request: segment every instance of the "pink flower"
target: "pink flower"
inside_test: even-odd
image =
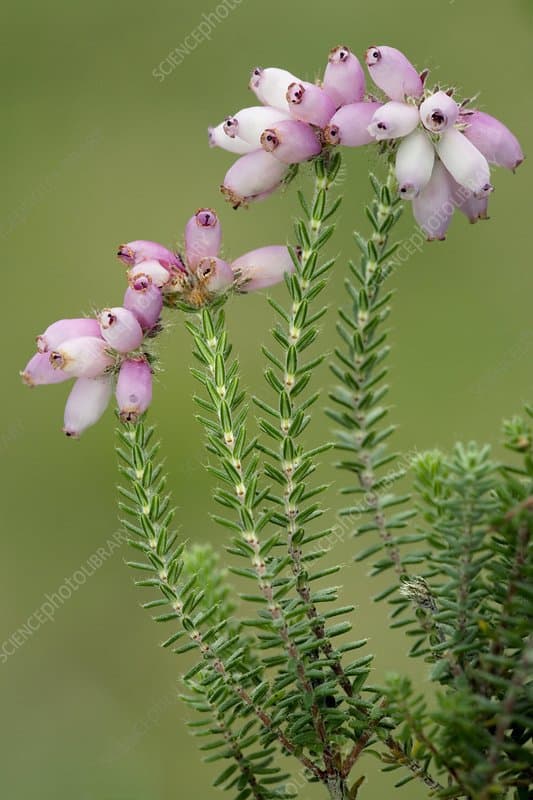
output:
[[[221,245],[221,227],[217,214],[209,208],[203,208],[198,210],[194,216],[190,218],[185,227],[185,248],[186,258],[189,269],[193,268],[198,264],[200,260],[206,257],[217,256]]]
[[[294,264],[288,248],[284,246],[267,246],[246,253],[232,262],[231,266],[238,279],[239,290],[243,292],[249,292],[268,287],[281,282],[286,274],[294,272]]]
[[[378,141],[400,138],[406,136],[415,130],[420,121],[418,107],[395,101],[390,101],[376,110],[368,127],[369,133]]]
[[[128,287],[125,292],[123,304],[125,308],[133,312],[144,330],[150,330],[158,321],[161,314],[163,303],[163,298],[161,290],[154,285],[150,277],[140,272],[137,276],[133,276]]]
[[[440,161],[436,159],[434,165],[431,178],[428,183],[412,201],[415,219],[427,236],[428,241],[437,240],[444,240],[455,208],[452,186],[449,174]]]
[[[284,120],[291,119],[290,113],[270,106],[255,106],[242,109],[232,117],[228,117],[223,125],[226,136],[230,138],[238,137],[245,141],[252,149],[258,149],[261,145],[261,136],[264,130],[271,127]]]
[[[37,352],[30,360],[23,371],[20,374],[22,379],[25,384],[31,387],[42,385],[58,383],[67,380],[72,376],[54,368],[50,361],[49,353]]]
[[[322,144],[312,127],[303,122],[295,120],[283,120],[274,127],[264,130],[261,137],[261,145],[265,151],[271,153],[274,157],[287,164],[304,162],[318,155],[322,149]]]
[[[291,84],[299,81],[299,79],[291,73],[286,70],[277,68],[264,68],[257,67],[253,70],[249,85],[263,105],[270,106],[286,111],[288,110],[287,95],[288,88]]]
[[[288,171],[288,166],[264,150],[260,149],[239,158],[226,173],[221,190],[224,195],[235,208],[247,204],[252,201],[262,199],[267,196],[280,186]]]
[[[444,165],[458,183],[468,188],[477,196],[483,196],[493,190],[490,181],[490,170],[487,160],[473,144],[464,135],[454,127],[444,131],[436,145],[437,152]]]
[[[78,438],[89,427],[95,424],[100,419],[108,405],[112,392],[112,383],[110,377],[91,378],[81,377],[76,380],[68,397],[65,408],[63,433],[72,438]]]
[[[392,100],[403,102],[406,97],[419,98],[423,91],[423,82],[418,72],[402,52],[392,47],[386,46],[372,46],[366,52],[365,59],[372,79],[377,86]]]
[[[345,46],[339,46],[331,50],[322,83],[322,87],[338,107],[359,102],[363,100],[365,92],[365,74],[359,61],[353,53]]]
[[[129,282],[135,281],[140,274],[148,276],[156,287],[160,289],[166,286],[172,280],[173,274],[166,269],[158,260],[146,260],[130,268],[127,274]]]
[[[374,136],[369,133],[368,127],[376,111],[383,106],[379,102],[355,102],[343,106],[334,114],[324,131],[324,137],[327,142],[332,145],[359,146],[368,144],[375,141]]]
[[[520,144],[515,136],[502,122],[486,113],[477,110],[464,112],[460,120],[465,124],[464,133],[465,137],[481,152],[488,162],[514,171],[523,161],[524,157]]]
[[[54,349],[67,339],[82,336],[100,336],[99,322],[93,318],[74,318],[60,320],[53,323],[41,334],[37,338],[37,347],[38,351],[44,353]]]
[[[315,125],[321,128],[326,126],[335,112],[336,105],[327,92],[314,84],[306,82],[295,82],[289,85],[286,96],[291,114],[295,119]]]
[[[395,165],[395,172],[399,187],[400,196],[405,199],[411,199],[419,195],[420,191],[424,189],[431,178],[435,157],[435,150],[428,136],[418,128],[402,140],[397,151]]]
[[[459,106],[448,93],[441,91],[437,92],[427,97],[421,104],[419,110],[421,122],[427,130],[436,133],[441,132],[449,128],[455,124],[458,118],[460,109]]]
[[[231,287],[234,281],[234,275],[231,266],[225,261],[216,257],[204,257],[197,265],[195,269],[195,273],[205,290],[210,293],[217,294],[226,290]]]
[[[108,351],[109,346],[106,341],[101,338],[89,336],[83,336],[64,341],[58,348],[50,353],[49,357],[52,367],[70,377],[89,377],[94,378],[103,375],[114,363],[114,359]]]
[[[118,377],[116,388],[116,397],[121,420],[129,422],[136,422],[141,415],[147,410],[152,400],[152,369],[145,359],[130,360],[123,361]]]
[[[172,252],[162,245],[151,241],[137,240],[126,244],[120,245],[118,249],[118,256],[123,262],[129,266],[139,265],[142,262],[154,260],[163,265],[168,270],[174,269],[184,270],[183,265],[178,255]]]
[[[133,312],[123,307],[105,308],[98,316],[100,325],[101,335],[110,346],[119,353],[128,353],[136,349],[141,345],[144,335],[141,325]]]

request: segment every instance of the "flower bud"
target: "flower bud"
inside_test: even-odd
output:
[[[118,252],[118,256],[123,262],[129,266],[133,266],[146,261],[156,260],[168,270],[174,268],[186,271],[178,255],[172,252],[162,245],[158,243],[150,241],[139,240],[120,245]]]
[[[108,405],[112,391],[111,377],[95,378],[82,378],[76,380],[67,399],[64,414],[64,424],[63,431],[68,437],[77,438],[89,427],[95,424],[100,419]]]
[[[365,74],[359,61],[353,53],[345,46],[339,46],[331,50],[325,72],[322,87],[332,99],[337,107],[362,101],[365,93]]]
[[[225,176],[221,191],[232,205],[236,208],[251,201],[262,199],[270,194],[280,185],[288,171],[288,166],[270,154],[261,149],[243,156],[234,163]]]
[[[148,362],[143,359],[137,360],[129,359],[123,362],[120,369],[116,387],[116,397],[120,415],[121,421],[135,423],[138,419],[148,408],[152,400],[152,371]]]
[[[133,312],[139,322],[144,330],[149,330],[156,324],[159,319],[162,309],[163,301],[162,292],[152,282],[149,276],[140,273],[135,276],[126,290],[123,304],[125,308]]]
[[[30,360],[23,371],[20,373],[23,383],[30,387],[59,383],[69,379],[70,375],[54,368],[50,362],[49,353],[37,352]]]
[[[321,152],[322,146],[315,131],[306,123],[295,120],[285,120],[278,123],[275,127],[267,129],[261,134],[261,144],[264,150],[268,152],[281,161],[287,164],[298,163],[309,160]]]
[[[255,106],[242,109],[232,117],[227,119],[225,123],[225,129],[228,136],[234,136],[239,137],[248,143],[251,150],[259,148],[262,145],[260,141],[262,132],[266,129],[274,126],[282,120],[292,119],[290,113],[273,107],[265,106]]]
[[[423,81],[415,68],[401,51],[388,46],[373,46],[366,51],[365,60],[373,81],[391,100],[402,101],[407,97],[419,98],[423,92]]]
[[[232,153],[239,154],[245,154],[257,148],[235,135],[231,135],[226,132],[227,119],[215,127],[209,127],[208,131],[209,147],[218,147]]]
[[[41,335],[37,336],[37,348],[39,352],[44,353],[54,349],[67,339],[82,336],[100,336],[99,324],[97,320],[93,318],[71,318],[57,321],[50,325]]]
[[[481,197],[492,191],[492,186],[490,182],[490,170],[487,160],[473,144],[468,140],[464,134],[453,127],[443,132],[436,146],[437,152],[444,165],[458,183],[470,189],[476,197]]]
[[[435,159],[432,175],[430,181],[412,201],[414,215],[417,222],[427,236],[428,241],[437,240],[444,240],[455,209],[453,199],[452,184],[445,168],[439,160]]]
[[[438,91],[424,100],[419,109],[420,118],[425,128],[432,132],[441,132],[449,128],[455,124],[459,115],[459,106],[445,91]]]
[[[130,285],[137,277],[141,273],[147,276],[151,279],[155,287],[161,288],[171,281],[172,275],[158,260],[147,260],[131,268],[130,269],[127,274]]]
[[[514,171],[525,159],[519,141],[514,135],[502,122],[488,114],[480,111],[475,111],[464,115],[462,121],[467,124],[463,134],[482,154],[489,162]]]
[[[222,235],[221,224],[215,211],[207,208],[201,208],[196,213],[187,223],[185,229],[185,248],[186,258],[189,268],[193,269],[203,257],[216,257],[220,248]]]
[[[294,269],[294,264],[287,246],[267,246],[246,253],[235,260],[231,266],[238,279],[239,290],[243,292],[249,292],[268,287],[282,281],[286,273],[292,273]]]
[[[434,144],[423,130],[417,129],[402,140],[400,144],[396,155],[395,170],[400,196],[404,199],[411,199],[417,196],[428,183],[432,174],[435,156]]]
[[[291,114],[295,119],[310,123],[322,128],[326,126],[335,112],[336,108],[336,104],[324,90],[314,84],[306,82],[292,82],[288,88],[286,97],[288,102]]]
[[[287,91],[290,84],[297,81],[299,79],[286,70],[272,67],[263,69],[258,67],[253,70],[249,85],[262,104],[280,109],[286,112],[288,108],[286,96]]]
[[[112,348],[121,353],[127,353],[138,348],[142,342],[144,336],[142,328],[139,322],[133,312],[123,307],[105,308],[98,316],[102,336]]]
[[[206,290],[211,293],[219,293],[229,288],[234,283],[234,277],[232,269],[229,264],[221,259],[214,257],[204,257],[198,264],[195,271],[198,279]]]
[[[390,101],[381,107],[376,111],[368,128],[369,133],[378,141],[398,138],[406,136],[416,128],[419,122],[419,113],[416,106],[394,101]]]
[[[368,127],[376,111],[383,106],[379,102],[355,102],[342,107],[334,114],[324,132],[324,139],[331,145],[360,146],[375,142],[374,138],[369,132]]]
[[[108,351],[109,346],[104,339],[90,336],[85,336],[66,340],[55,350],[50,353],[49,357],[52,367],[70,377],[87,377],[94,378],[103,375],[114,363],[114,359]]]

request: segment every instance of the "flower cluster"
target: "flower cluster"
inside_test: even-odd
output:
[[[382,100],[366,92],[364,70],[356,57],[347,47],[339,46],[331,51],[321,85],[303,81],[281,68],[255,68],[249,85],[263,105],[243,109],[208,131],[210,144],[242,155],[227,172],[221,190],[235,207],[268,196],[286,179],[290,166],[315,158],[326,148],[341,145],[355,147],[378,142],[385,153],[393,158],[401,197],[412,202],[415,218],[430,239],[443,239],[456,207],[473,222],[487,217],[488,196],[492,190],[489,163],[514,169],[524,160],[519,142],[503,123],[483,112],[469,107],[470,101],[458,102],[454,99],[454,89],[426,91],[427,71],[419,73],[402,52],[390,46],[371,47],[367,50],[365,60],[372,80],[385,96]]]
[[[203,207],[186,224],[184,257],[156,242],[139,240],[118,247],[118,257],[127,267],[128,286],[125,292],[122,306],[104,309],[91,318],[73,318],[56,321],[37,337],[37,350],[21,374],[23,381],[29,386],[59,383],[74,378],[75,382],[66,402],[63,429],[67,436],[76,438],[100,419],[109,403],[114,388],[120,416],[123,421],[134,422],[146,411],[152,400],[153,355],[150,350],[150,343],[162,329],[161,316],[163,306],[198,308],[233,290],[245,293],[273,285],[281,281],[286,273],[293,271],[294,265],[289,249],[280,245],[263,247],[244,254],[230,263],[219,257],[222,236],[220,222],[216,213]]]

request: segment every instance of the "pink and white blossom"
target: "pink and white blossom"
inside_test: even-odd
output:
[[[377,110],[383,106],[379,102],[355,102],[341,107],[333,116],[324,130],[324,138],[330,145],[343,145],[352,147],[365,145],[375,141],[374,136],[370,133],[368,128]]]
[[[48,355],[53,368],[70,377],[87,377],[94,378],[103,375],[114,363],[114,358],[108,351],[109,346],[104,339],[90,336],[84,336],[66,340],[55,350]]]
[[[487,160],[465,135],[454,127],[444,131],[436,145],[437,152],[445,167],[458,183],[470,189],[476,197],[484,196],[493,190],[490,181],[490,170]]]
[[[518,139],[502,122],[490,115],[477,110],[470,112],[465,112],[461,119],[465,125],[464,134],[469,141],[481,152],[488,162],[514,171],[524,161],[524,155]]]
[[[372,46],[366,51],[365,58],[372,80],[391,100],[402,101],[407,97],[418,98],[423,94],[423,81],[416,69],[401,51],[389,46]]]
[[[161,290],[156,287],[148,276],[141,273],[135,276],[126,290],[123,303],[124,307],[134,313],[139,322],[144,330],[150,330],[158,321],[161,314],[163,303],[163,298]]]
[[[30,360],[24,369],[20,373],[23,383],[30,387],[60,383],[70,378],[70,375],[54,368],[50,361],[49,353],[37,352]]]
[[[424,131],[416,129],[401,141],[396,154],[395,167],[395,172],[399,187],[400,196],[404,199],[411,199],[417,196],[425,187],[431,178],[435,157],[435,150],[433,144]]]
[[[184,270],[184,266],[179,256],[160,244],[156,242],[141,240],[136,240],[119,246],[118,251],[118,256],[123,262],[129,266],[137,265],[142,262],[155,260],[165,267],[169,270],[173,268]]]
[[[291,114],[295,119],[315,125],[321,128],[325,127],[328,123],[336,110],[336,104],[324,90],[314,84],[302,81],[290,84],[287,91],[287,100]]]
[[[265,151],[271,153],[274,157],[287,164],[304,162],[318,155],[322,149],[322,145],[317,135],[311,126],[298,120],[283,120],[271,128],[266,129],[261,136],[261,145]]]
[[[69,318],[56,321],[49,326],[43,333],[36,337],[38,351],[44,353],[54,349],[67,339],[82,336],[100,336],[99,322],[93,318]]]
[[[120,368],[116,388],[116,398],[121,419],[125,422],[136,422],[141,415],[147,410],[152,400],[152,369],[145,359],[128,359],[123,362]]]
[[[133,312],[123,307],[105,308],[98,316],[100,327],[101,335],[110,346],[119,353],[127,353],[138,348],[143,340],[144,333],[140,323]]]
[[[455,209],[452,184],[447,171],[439,159],[435,159],[431,178],[428,183],[412,201],[414,215],[417,222],[427,236],[428,241],[437,240],[444,240]]]
[[[419,112],[417,106],[395,101],[390,101],[376,110],[368,127],[369,133],[378,141],[400,138],[406,136],[415,130],[419,122]]]
[[[338,46],[330,51],[327,64],[322,83],[322,87],[334,102],[337,108],[345,105],[359,102],[363,100],[365,92],[365,76],[364,71],[357,57],[346,46]]]
[[[202,258],[208,257],[217,256],[221,245],[221,226],[217,214],[212,209],[206,208],[200,208],[188,221],[185,228],[185,251],[187,263],[190,269],[194,268]]]
[[[233,117],[228,117],[224,124],[224,128],[225,132],[228,137],[239,137],[246,142],[254,149],[261,147],[261,136],[264,130],[271,127],[284,120],[291,119],[289,111],[285,111],[269,106],[254,106],[239,110]]]
[[[235,208],[250,202],[260,200],[267,196],[280,186],[288,171],[288,166],[264,150],[261,149],[240,157],[230,168],[226,174],[221,190],[224,195]]]
[[[286,274],[294,272],[294,263],[288,248],[284,246],[275,245],[259,248],[246,253],[232,262],[232,269],[238,278],[240,291],[249,292],[268,287],[281,282]]]
[[[196,266],[195,271],[197,278],[201,281],[202,287],[211,293],[220,293],[226,290],[233,284],[234,278],[233,272],[231,266],[225,261],[219,258],[213,257],[204,257]]]
[[[273,67],[267,68],[256,67],[252,73],[249,85],[263,105],[274,107],[286,112],[289,108],[286,97],[288,88],[291,84],[299,81],[299,79],[287,70]]]
[[[420,106],[419,112],[422,123],[427,130],[434,133],[442,132],[455,124],[459,115],[460,108],[451,95],[443,91],[438,91],[425,99]]]
[[[236,135],[230,137],[226,132],[225,128],[226,122],[223,122],[216,126],[208,128],[208,138],[210,147],[218,147],[232,153],[240,155],[251,152],[258,148]]]
[[[110,377],[92,378],[80,377],[75,382],[67,399],[64,414],[64,424],[63,431],[68,437],[77,438],[89,427],[97,423],[107,408],[112,392],[112,383]]]
[[[146,260],[128,270],[127,276],[130,283],[135,280],[139,274],[143,274],[149,277],[154,285],[159,288],[166,286],[170,281],[172,277],[172,273],[167,270],[158,260]],[[177,270],[175,272],[181,272]]]

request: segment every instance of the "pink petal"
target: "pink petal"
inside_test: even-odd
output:
[[[339,46],[331,50],[325,72],[322,87],[332,99],[337,107],[362,101],[365,93],[365,75],[359,60],[347,47]]]
[[[152,400],[152,371],[150,366],[144,359],[136,360],[131,359],[123,362],[119,372],[116,389],[116,397],[121,419],[125,422],[136,422],[140,415],[146,411]]]
[[[201,208],[196,213],[187,223],[185,229],[185,252],[188,265],[190,269],[194,268],[202,258],[212,256],[217,256],[221,244],[222,232],[220,221],[215,211],[207,208]]]
[[[112,383],[110,377],[98,378],[87,378],[81,377],[76,380],[66,402],[64,414],[64,424],[63,431],[68,437],[77,438],[89,427],[95,424],[100,419],[108,405],[112,391]]]
[[[417,129],[402,140],[397,151],[395,165],[395,172],[399,187],[400,196],[404,199],[411,199],[417,196],[428,183],[431,177],[433,169],[435,154],[433,143],[425,131]]]
[[[451,221],[454,211],[452,184],[445,168],[437,158],[434,164],[432,175],[428,184],[412,202],[415,219],[427,236],[428,241],[445,239],[446,232]]]
[[[247,292],[258,290],[281,282],[285,274],[294,272],[294,264],[288,248],[284,246],[266,246],[249,252],[236,259],[231,265],[233,270],[238,275],[240,291]]]
[[[467,126],[463,132],[466,137],[485,157],[491,163],[514,170],[523,162],[524,156],[519,141],[505,125],[497,119],[481,111],[474,111],[463,116],[462,120]]]
[[[416,128],[419,122],[419,112],[416,106],[394,101],[390,101],[377,109],[368,128],[369,133],[378,141],[390,139],[400,138],[409,134]]]
[[[375,142],[374,137],[368,132],[368,127],[375,113],[383,104],[375,102],[355,102],[342,107],[334,114],[324,132],[324,138],[331,145],[360,146]]]
[[[300,80],[287,70],[272,67],[263,69],[258,67],[253,70],[249,85],[262,104],[277,108],[286,112],[288,108],[286,96],[287,91],[290,84]]]
[[[336,108],[336,104],[324,90],[314,84],[306,82],[294,82],[288,87],[287,94],[287,100],[291,114],[295,119],[310,123],[322,128],[326,126],[335,112]]]
[[[477,196],[483,196],[493,190],[490,181],[490,169],[486,159],[466,137],[466,136],[454,127],[444,131],[436,145],[437,151],[444,165],[458,183],[468,188]]]
[[[37,347],[38,351],[43,353],[54,349],[61,344],[62,341],[79,336],[100,336],[99,324],[97,320],[93,318],[71,318],[57,321],[50,325],[42,334],[37,337]]]
[[[423,92],[423,82],[416,69],[401,51],[388,46],[372,46],[366,52],[365,59],[372,79],[377,86],[384,91],[386,95],[393,100],[402,101],[407,97],[419,98]]]
[[[54,384],[62,382],[71,378],[72,376],[54,368],[50,362],[49,354],[37,352],[30,360],[23,371],[20,374],[23,381],[26,385],[32,387],[40,385]]]
[[[142,262],[138,265],[131,268],[130,269],[127,274],[129,283],[135,280],[139,274],[143,274],[149,276],[155,286],[161,288],[165,286],[171,281],[173,273],[169,272],[158,260],[148,260]]]
[[[261,137],[261,144],[264,150],[272,154],[281,161],[287,164],[304,162],[318,155],[322,151],[322,146],[316,133],[307,123],[295,120],[285,120],[280,122],[274,127],[265,130]]]
[[[98,316],[100,324],[101,335],[110,346],[118,352],[123,353],[127,353],[138,348],[142,342],[144,335],[142,328],[134,313],[123,307],[105,308]]]
[[[221,191],[234,207],[245,205],[250,201],[262,199],[276,189],[282,182],[288,170],[288,166],[283,163],[270,154],[261,149],[243,156],[234,163],[225,176]]]

